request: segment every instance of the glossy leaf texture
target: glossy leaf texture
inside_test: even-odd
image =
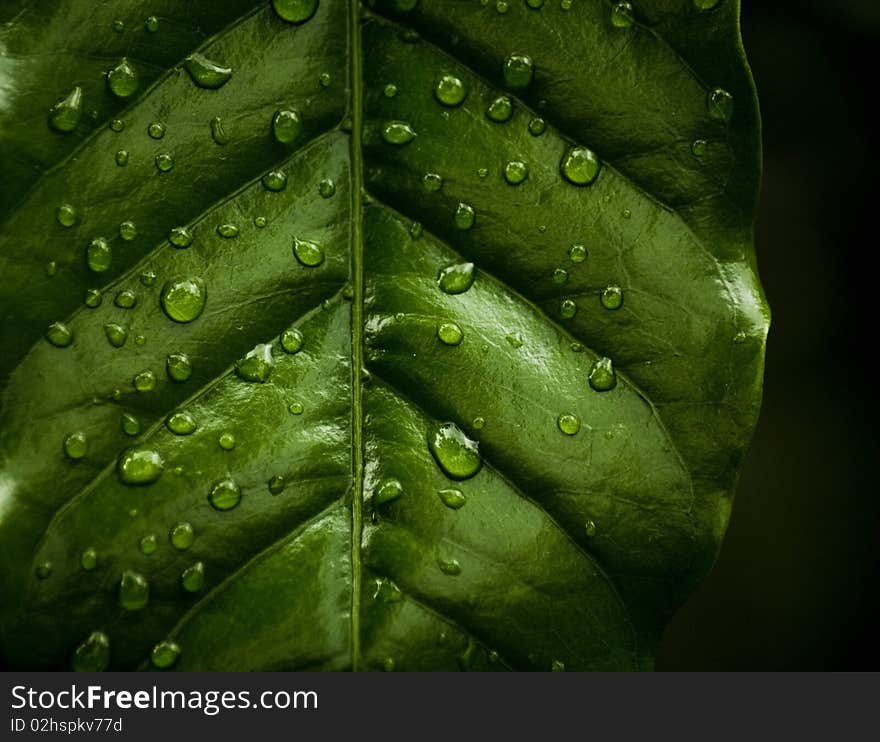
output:
[[[768,313],[756,272],[751,228],[761,168],[757,102],[739,38],[737,1],[463,0],[278,0],[274,2],[18,0],[0,10],[0,73],[2,392],[0,439],[0,620],[4,662],[24,668],[232,670],[597,670],[650,668],[662,627],[711,567],[727,525],[737,474],[758,415]]]

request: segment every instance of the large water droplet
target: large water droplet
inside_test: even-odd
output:
[[[150,659],[153,666],[159,669],[166,669],[172,667],[177,661],[181,653],[181,648],[175,641],[165,640],[155,645],[151,652]]]
[[[591,184],[598,176],[601,165],[594,152],[588,148],[580,146],[574,146],[569,148],[563,157],[560,166],[561,174],[572,184],[583,186]]]
[[[378,488],[373,498],[374,504],[378,506],[397,499],[403,495],[403,486],[397,479],[385,480]]]
[[[438,495],[444,505],[451,509],[456,510],[462,508],[466,503],[466,497],[461,490],[453,488],[443,489],[438,491]]]
[[[49,122],[52,128],[59,132],[66,133],[73,131],[78,125],[81,119],[83,110],[83,90],[77,86],[63,99],[56,103],[49,111]]]
[[[99,289],[91,288],[92,289],[87,289],[84,298],[84,303],[87,308],[97,308],[102,304],[103,296]]]
[[[223,450],[230,451],[234,449],[237,442],[234,434],[228,431],[224,431],[219,437],[218,444]]]
[[[465,86],[461,79],[451,74],[444,74],[436,81],[434,89],[434,94],[437,100],[442,104],[449,107],[456,107],[462,104],[468,94]]]
[[[532,81],[534,74],[534,64],[532,59],[528,55],[516,53],[512,53],[506,59],[503,66],[503,77],[505,85],[512,89],[522,89],[528,86]]]
[[[182,522],[175,525],[171,530],[169,534],[169,539],[175,549],[182,551],[189,549],[194,542],[195,535],[193,526],[187,522]]]
[[[232,69],[220,65],[199,53],[192,53],[184,62],[184,66],[193,81],[197,86],[208,89],[218,89],[228,82],[232,75]]]
[[[597,391],[608,391],[614,388],[617,382],[616,375],[611,358],[603,357],[598,359],[593,363],[589,373],[589,383],[592,388]]]
[[[315,243],[307,240],[303,240],[293,237],[293,253],[297,260],[303,265],[309,267],[315,267],[323,263],[325,256],[323,250]]]
[[[233,509],[239,504],[242,495],[241,490],[235,481],[230,478],[219,482],[214,485],[208,498],[211,506],[220,511],[225,511]]]
[[[445,344],[451,346],[457,346],[462,342],[464,334],[459,325],[453,322],[444,322],[439,325],[437,329],[437,337]]]
[[[88,450],[88,443],[86,434],[82,432],[75,432],[68,435],[63,442],[63,449],[68,458],[75,460],[83,459],[86,455]]]
[[[565,413],[559,415],[557,422],[559,430],[565,434],[571,436],[575,435],[579,432],[581,423],[579,419],[576,415]]]
[[[611,13],[611,21],[612,25],[618,28],[628,28],[632,27],[635,21],[634,9],[630,2],[617,2],[612,6]]]
[[[117,463],[117,471],[120,481],[127,485],[145,485],[153,483],[159,479],[164,468],[164,461],[160,454],[154,450],[139,448],[131,448],[124,451],[120,456]]]
[[[451,265],[445,268],[440,272],[438,280],[439,287],[444,293],[451,294],[460,294],[465,292],[470,289],[474,281],[475,275],[475,268],[473,263],[468,262]]]
[[[457,228],[464,230],[470,229],[475,224],[476,216],[475,211],[471,205],[462,202],[457,205],[454,215],[454,221]]]
[[[274,192],[279,192],[284,190],[287,185],[287,177],[285,173],[281,171],[271,171],[262,177],[262,183],[265,189]]]
[[[511,185],[518,185],[525,181],[528,175],[528,167],[526,163],[521,161],[510,161],[505,165],[503,173],[506,182]]]
[[[463,480],[473,477],[480,470],[482,463],[478,443],[470,439],[453,423],[448,422],[440,424],[435,424],[430,431],[428,440],[430,451],[445,474],[453,480]]]
[[[272,0],[272,6],[279,17],[286,21],[297,24],[302,23],[310,19],[316,12],[319,4],[319,0]]]
[[[382,133],[383,139],[388,143],[394,145],[403,145],[409,143],[416,137],[416,133],[408,122],[400,121],[389,121],[383,126]]]
[[[507,121],[512,116],[513,106],[510,98],[506,96],[499,96],[492,101],[487,109],[486,115],[491,120],[499,123]]]
[[[609,285],[602,290],[600,296],[600,303],[605,309],[616,310],[622,306],[623,302],[623,291],[618,285]]]
[[[715,88],[709,92],[707,100],[708,113],[711,118],[722,121],[727,122],[731,119],[734,105],[733,96],[725,90],[720,88]]]
[[[115,306],[126,309],[131,309],[137,304],[137,295],[131,290],[126,289],[118,292],[117,293],[114,298],[114,302]]]
[[[205,305],[207,296],[207,291],[204,281],[198,277],[178,277],[166,283],[162,290],[160,299],[162,307],[168,317],[174,321],[181,323],[187,323],[196,319],[201,315]]]
[[[128,335],[126,329],[117,323],[106,323],[104,326],[104,333],[109,343],[116,348],[120,348],[125,344]]]
[[[184,382],[188,380],[192,373],[192,364],[187,354],[176,352],[168,355],[166,359],[166,370],[169,377],[176,382]]]
[[[100,273],[104,272],[110,268],[112,260],[112,250],[110,245],[106,239],[100,237],[92,240],[87,248],[86,257],[88,268],[95,273]]]
[[[205,570],[203,562],[197,562],[184,570],[181,576],[181,585],[186,592],[195,593],[203,589],[205,582]]]
[[[145,370],[134,376],[132,383],[136,391],[143,393],[149,392],[155,389],[157,381],[155,374],[150,370]]]
[[[95,631],[75,649],[72,661],[72,669],[76,672],[101,672],[106,670],[110,662],[110,640],[104,632]]]
[[[56,211],[56,219],[60,225],[66,228],[70,228],[77,222],[78,216],[77,208],[70,204],[61,204]]]
[[[224,239],[231,239],[236,237],[239,235],[240,231],[237,225],[233,223],[224,223],[217,226],[217,234]]]
[[[577,306],[574,300],[570,299],[565,299],[560,304],[559,313],[561,318],[566,319],[571,319],[577,314]]]
[[[568,254],[571,261],[575,263],[581,263],[585,261],[587,257],[587,250],[585,246],[581,244],[573,244],[569,249]]]
[[[273,117],[272,126],[274,135],[277,141],[283,144],[288,144],[294,142],[299,136],[302,130],[302,119],[300,113],[295,110],[278,110]]]
[[[235,369],[238,376],[242,379],[249,382],[264,383],[267,381],[271,373],[274,362],[271,345],[267,344],[262,344],[257,346],[252,350],[242,359],[236,362]]]
[[[53,345],[57,347],[62,348],[69,346],[73,340],[73,334],[69,327],[64,323],[60,322],[54,322],[47,328],[46,335],[47,340]]]
[[[304,337],[301,331],[295,327],[291,327],[284,331],[280,337],[280,343],[283,350],[288,353],[293,354],[298,353],[302,348],[304,344]]]
[[[146,606],[149,600],[149,586],[148,582],[144,576],[131,570],[125,570],[122,575],[119,587],[119,603],[128,610],[141,610]]]
[[[171,414],[166,420],[166,426],[168,430],[176,435],[184,436],[192,434],[198,427],[197,423],[193,415],[185,410]]]
[[[167,153],[161,153],[155,156],[155,164],[157,169],[161,172],[168,172],[173,168],[174,164],[173,157]]]
[[[117,65],[107,72],[107,79],[108,85],[112,93],[118,97],[123,98],[129,97],[137,91],[139,84],[139,80],[138,73],[128,60],[129,59],[123,57]]]

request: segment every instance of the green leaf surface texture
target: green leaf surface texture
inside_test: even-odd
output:
[[[4,663],[21,668],[236,670],[649,670],[665,623],[709,571],[723,538],[740,466],[757,418],[769,315],[755,267],[753,221],[760,176],[760,123],[755,92],[740,41],[737,0],[639,0],[632,5],[598,0],[376,0],[363,6],[346,0],[5,1],[0,6],[0,312],[0,416],[0,631]]]

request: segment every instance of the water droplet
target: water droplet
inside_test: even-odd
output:
[[[513,53],[506,58],[503,67],[503,77],[505,85],[512,89],[522,89],[528,86],[532,81],[534,74],[534,64],[531,57],[523,54]]]
[[[460,294],[465,292],[470,289],[474,281],[475,275],[474,264],[469,262],[464,263],[460,263],[449,266],[441,271],[438,278],[438,283],[440,288],[444,293],[451,294]]]
[[[127,289],[118,292],[114,298],[114,303],[118,308],[131,309],[137,304],[137,295],[132,291]]]
[[[269,480],[268,485],[269,492],[273,495],[278,495],[285,489],[286,483],[284,477],[280,475],[275,475]]]
[[[120,348],[124,345],[127,339],[127,330],[117,323],[106,323],[104,326],[105,335],[108,341],[113,347]]]
[[[159,19],[155,16],[149,16],[144,23],[145,30],[151,33],[156,33],[159,29]]]
[[[482,429],[485,425],[485,418],[478,416],[473,419],[472,424],[473,428],[478,430]]]
[[[498,14],[506,14],[509,10],[509,3],[505,0],[497,0],[495,7]]]
[[[192,434],[198,428],[197,423],[194,417],[191,413],[183,411],[174,413],[169,416],[166,421],[166,426],[168,430],[176,435],[184,436]]]
[[[287,177],[285,173],[281,171],[271,171],[262,177],[262,183],[265,189],[274,192],[279,192],[284,190],[287,185]]]
[[[315,243],[307,240],[303,240],[293,237],[293,253],[297,260],[303,265],[307,267],[315,267],[323,263],[325,256],[323,250]]]
[[[80,565],[83,570],[88,571],[92,571],[97,567],[98,557],[96,549],[89,547],[82,552],[80,559]]]
[[[173,168],[174,164],[173,157],[167,153],[161,153],[155,156],[155,164],[157,169],[161,172],[168,172]]]
[[[226,239],[236,238],[239,234],[239,230],[238,226],[232,223],[222,223],[217,228],[217,234]]]
[[[63,99],[56,103],[49,111],[49,125],[58,132],[67,133],[73,131],[79,125],[83,111],[83,89],[77,86]]]
[[[408,12],[414,9],[418,5],[418,0],[395,0],[395,5],[398,10],[404,12]]]
[[[336,183],[331,179],[323,179],[319,184],[319,193],[321,197],[327,199],[333,197],[336,192]]]
[[[389,121],[384,126],[382,130],[382,137],[388,143],[394,145],[403,145],[409,143],[416,137],[416,133],[408,122],[400,121]]]
[[[585,524],[585,533],[588,538],[592,538],[596,535],[597,527],[594,521],[588,520]]]
[[[146,287],[152,286],[155,282],[157,275],[154,270],[147,270],[140,273],[139,280],[142,285]]]
[[[221,434],[218,439],[218,444],[223,450],[230,451],[235,448],[237,442],[233,433],[226,431]]]
[[[222,146],[227,144],[230,140],[230,136],[225,132],[221,118],[219,116],[213,118],[210,123],[211,135],[215,143]]]
[[[612,25],[618,28],[629,28],[633,26],[635,19],[633,5],[629,2],[617,2],[612,6],[611,13],[611,21]]]
[[[700,11],[706,11],[711,10],[715,8],[720,4],[721,0],[692,0],[695,8]]]
[[[567,11],[571,9],[572,5],[572,0],[561,0],[560,5],[560,7],[563,11]]]
[[[124,131],[125,126],[124,122],[120,119],[112,119],[108,127],[113,131],[117,133]]]
[[[231,478],[219,482],[214,485],[208,498],[210,503],[216,510],[223,511],[229,510],[235,507],[239,504],[242,495],[240,487]]]
[[[121,98],[126,98],[131,96],[137,91],[139,84],[139,79],[138,74],[127,58],[123,57],[115,67],[108,71],[106,75],[108,86],[113,94]]]
[[[543,7],[545,0],[526,0],[526,3],[529,8],[535,9],[539,9]]]
[[[397,480],[386,480],[380,485],[373,498],[374,504],[378,506],[397,499],[401,497],[403,493],[403,485]]]
[[[119,233],[122,240],[130,242],[137,238],[137,229],[135,223],[128,220],[123,222],[119,226]]]
[[[542,135],[546,130],[546,123],[544,119],[536,116],[535,118],[531,119],[528,125],[528,130],[531,135],[536,137]]]
[[[135,390],[141,393],[151,392],[155,389],[157,381],[155,374],[149,370],[145,370],[134,376],[132,383]]]
[[[86,257],[88,266],[90,270],[96,273],[100,273],[104,272],[110,268],[112,259],[112,252],[111,247],[107,240],[99,237],[92,240],[87,249]]]
[[[383,91],[384,95],[388,98],[392,98],[396,96],[398,89],[396,85],[392,83],[385,84]]]
[[[124,570],[120,581],[119,590],[119,602],[126,610],[141,610],[146,606],[149,600],[149,584],[144,576],[131,570]]]
[[[500,123],[509,120],[512,114],[513,106],[510,98],[506,96],[499,96],[492,101],[487,109],[486,115],[492,121]]]
[[[430,192],[435,192],[441,189],[443,182],[442,176],[436,173],[430,172],[423,175],[422,182],[425,189]]]
[[[118,151],[115,156],[115,162],[119,167],[123,167],[127,165],[129,160],[129,152],[123,149]]]
[[[165,136],[166,130],[166,126],[160,122],[153,122],[149,124],[147,132],[150,137],[156,140],[161,140]]]
[[[58,222],[62,227],[69,228],[75,224],[78,218],[78,213],[76,208],[70,204],[61,204],[56,210],[56,218]]]
[[[436,82],[434,88],[434,94],[436,99],[442,104],[449,107],[456,107],[461,105],[467,96],[467,91],[465,86],[461,79],[451,74],[443,74]]]
[[[110,662],[110,642],[108,637],[104,632],[95,631],[75,649],[72,661],[72,669],[76,672],[101,672],[106,670]]]
[[[238,376],[245,381],[259,383],[265,383],[270,376],[274,362],[271,345],[267,344],[259,344],[242,359],[236,362],[235,369]]]
[[[581,244],[573,244],[569,249],[568,254],[571,261],[575,263],[581,263],[585,261],[587,257],[587,250],[585,246]]]
[[[155,534],[148,534],[141,538],[139,543],[139,547],[142,554],[149,556],[156,552],[158,545],[158,541]]]
[[[171,530],[169,534],[169,539],[174,548],[181,551],[185,551],[191,547],[195,539],[194,527],[189,522],[182,522],[175,525]]]
[[[560,303],[559,314],[564,319],[569,319],[574,317],[577,311],[577,306],[574,300],[566,299]]]
[[[294,142],[299,136],[302,130],[302,119],[300,113],[295,110],[280,110],[275,113],[272,122],[273,132],[276,140],[283,144],[288,144]]]
[[[423,232],[423,227],[421,223],[415,220],[410,226],[409,231],[410,236],[414,241],[420,238]]]
[[[707,141],[702,139],[698,139],[693,142],[691,146],[691,150],[692,154],[696,157],[702,157],[706,152],[708,145]]]
[[[488,169],[484,167],[482,167],[477,170],[478,177],[482,179],[486,178],[488,174]]]
[[[623,302],[623,291],[618,285],[609,285],[603,289],[600,295],[600,300],[601,304],[605,309],[616,310],[622,306]]]
[[[184,570],[181,576],[181,585],[186,592],[194,593],[202,590],[204,586],[205,582],[204,564],[201,562],[197,562]]]
[[[298,415],[302,414],[304,409],[302,403],[298,402],[294,402],[290,404],[288,409],[291,414]]]
[[[563,672],[566,670],[565,665],[562,661],[558,660],[553,660],[551,666],[551,672]]]
[[[146,342],[146,338],[143,334],[139,334],[135,336],[134,340],[135,344],[139,346],[143,346]]]
[[[219,89],[231,79],[233,72],[231,68],[224,67],[198,53],[192,53],[184,62],[184,67],[189,74],[192,80],[197,86],[207,89]]]
[[[166,283],[163,287],[160,299],[162,307],[168,317],[176,322],[183,323],[192,322],[201,315],[205,305],[207,296],[207,291],[204,281],[198,277],[178,277]]]
[[[459,561],[453,558],[447,559],[443,558],[439,558],[437,562],[442,573],[452,576],[458,576],[461,572],[461,567]]]
[[[566,284],[569,278],[569,274],[567,270],[560,268],[556,268],[553,273],[553,282],[558,285]]]
[[[557,423],[559,430],[565,434],[571,436],[575,435],[579,432],[581,423],[578,417],[573,414],[563,413],[558,416]]]
[[[330,74],[324,71],[319,77],[319,82],[322,87],[328,87],[331,83],[332,79]]]
[[[87,308],[97,308],[102,304],[103,296],[99,289],[91,288],[86,291],[84,298],[84,303]]]
[[[394,658],[390,657],[386,657],[383,661],[382,665],[384,672],[390,672],[394,671],[395,667],[395,662]]]
[[[150,659],[153,666],[159,669],[166,669],[172,667],[177,661],[181,653],[181,648],[175,641],[165,640],[154,646],[151,652]]]
[[[457,228],[464,230],[470,229],[474,224],[476,219],[475,210],[469,205],[465,203],[459,203],[456,208],[454,216],[454,221]]]
[[[600,163],[594,152],[586,147],[576,146],[569,148],[561,161],[560,170],[565,179],[575,185],[583,186],[588,185],[595,181],[600,171]]]
[[[440,467],[449,478],[456,480],[463,480],[473,477],[480,470],[482,463],[478,443],[470,439],[453,423],[448,422],[435,425],[429,433],[429,448]]]
[[[53,567],[52,563],[48,561],[44,561],[37,565],[34,570],[34,574],[38,579],[42,580],[46,579],[51,575]]]
[[[523,343],[522,336],[518,333],[510,333],[512,334],[507,334],[505,338],[509,345],[516,349],[522,347]]]
[[[83,459],[86,455],[88,450],[88,442],[85,433],[81,432],[75,432],[68,435],[65,439],[63,445],[63,449],[68,458],[75,460]]]
[[[462,342],[463,336],[463,332],[458,324],[451,322],[444,322],[439,325],[437,329],[437,337],[445,344],[451,346],[457,346]]]
[[[319,4],[319,0],[272,0],[272,6],[279,17],[286,21],[298,24],[303,23],[311,18],[317,10]]]
[[[63,348],[68,346],[72,343],[73,337],[73,333],[67,325],[61,322],[55,322],[50,325],[46,332],[46,337],[49,342],[56,347]]]
[[[166,359],[166,368],[167,374],[174,382],[184,382],[188,380],[192,373],[192,362],[186,354],[180,352],[176,352],[168,355]]]
[[[128,448],[120,456],[117,463],[117,471],[120,481],[127,485],[143,485],[150,484],[158,480],[164,468],[164,460],[158,452],[149,449],[137,448]]]
[[[48,277],[52,277],[56,275],[58,271],[57,262],[53,260],[46,264],[46,274]]]
[[[265,216],[259,215],[254,218],[254,224],[256,227],[261,229],[266,227],[268,224],[268,220]]]
[[[513,185],[521,184],[528,177],[528,167],[526,163],[521,161],[509,161],[504,168],[504,178],[508,184]]]
[[[116,33],[122,33],[125,29],[125,24],[123,20],[118,19],[113,21],[113,28]]]
[[[589,384],[595,390],[600,392],[604,391],[608,391],[614,388],[617,382],[616,376],[611,359],[603,357],[598,359],[593,363],[589,373]]]
[[[123,413],[121,424],[123,432],[129,436],[136,436],[140,433],[141,427],[140,423],[134,416],[129,413]]]
[[[459,509],[466,504],[466,497],[461,490],[453,488],[443,489],[438,491],[438,496],[446,507],[455,510]]]
[[[170,243],[177,248],[187,248],[193,243],[193,236],[190,230],[186,227],[182,226],[171,228],[168,239]]]
[[[732,118],[734,104],[733,97],[730,93],[720,88],[715,88],[709,92],[707,100],[708,111],[710,118],[726,122]]]
[[[293,354],[298,353],[302,348],[304,344],[304,337],[301,331],[295,327],[291,327],[284,331],[280,337],[280,343],[283,350],[288,353]]]

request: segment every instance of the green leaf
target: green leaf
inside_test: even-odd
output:
[[[5,163],[0,208],[2,426],[0,432],[0,621],[4,662],[15,667],[230,669],[649,669],[664,624],[711,567],[726,526],[738,471],[758,413],[768,311],[756,273],[751,231],[760,170],[758,105],[739,39],[737,1],[642,0],[630,8],[597,0],[481,2],[477,0],[374,0],[359,18],[357,1],[157,2],[148,21],[140,3],[20,2],[0,10],[0,158]]]

